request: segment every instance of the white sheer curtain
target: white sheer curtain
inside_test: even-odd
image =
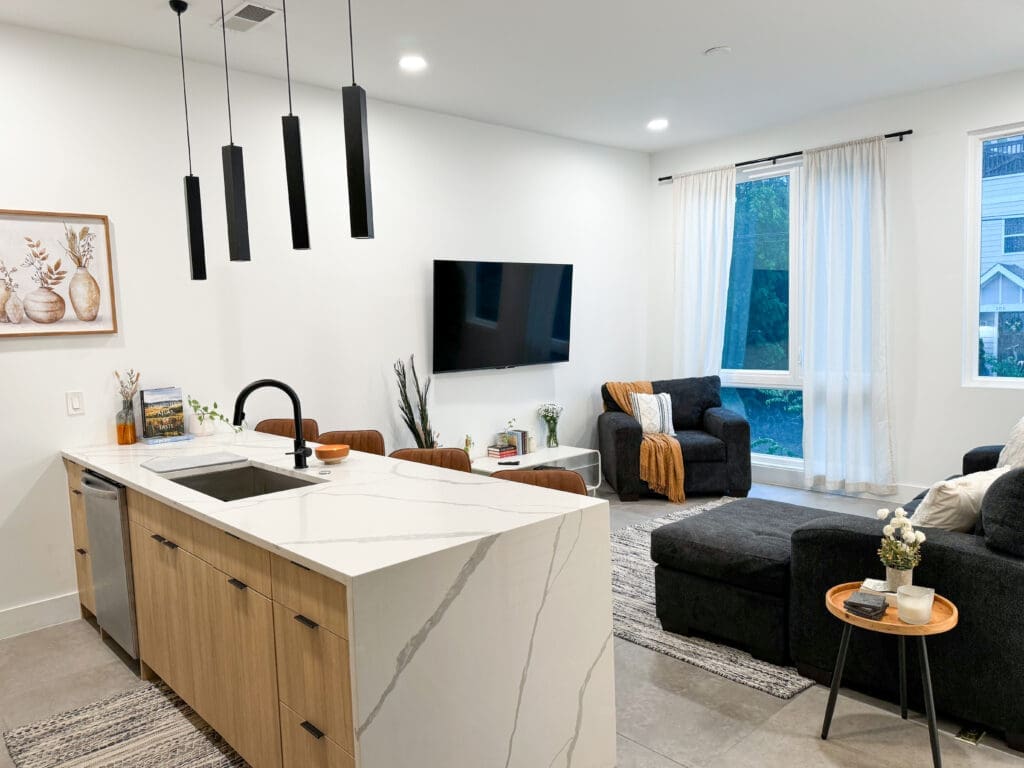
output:
[[[674,339],[674,375],[682,377],[709,375],[720,372],[723,347],[735,208],[735,167],[727,167],[683,176],[674,180],[675,316]]]
[[[802,193],[804,279],[804,429],[805,481],[808,487],[853,492],[891,493],[895,492],[888,404],[886,294],[885,146],[882,137],[805,152]]]

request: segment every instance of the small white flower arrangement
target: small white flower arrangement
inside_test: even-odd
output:
[[[882,507],[876,513],[879,520],[886,521],[892,514],[892,520],[883,527],[883,536],[878,554],[882,563],[888,568],[903,571],[911,570],[921,562],[921,547],[926,540],[925,533],[915,529],[905,510],[901,507],[891,511]]]
[[[538,409],[538,413],[545,423],[547,427],[547,447],[558,447],[557,427],[560,416],[563,411],[563,407],[553,403],[547,403],[542,405]]]

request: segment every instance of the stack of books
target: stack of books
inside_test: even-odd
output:
[[[862,591],[857,591],[844,602],[844,607],[847,612],[860,617],[878,621],[885,615],[888,605],[883,595],[873,594]]]
[[[511,445],[503,446],[493,445],[488,447],[488,457],[502,459],[518,455],[516,447]]]

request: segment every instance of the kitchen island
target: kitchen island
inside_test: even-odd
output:
[[[616,765],[608,506],[605,501],[355,452],[341,465],[291,469],[291,440],[245,431],[162,445],[105,446],[64,451],[71,490],[84,467],[127,487],[142,672],[163,679],[256,768],[286,766],[462,768],[571,766],[605,768]],[[140,466],[152,458],[201,455],[222,451],[239,455],[251,466],[318,481],[296,489],[223,502]],[[88,569],[79,569],[80,594],[88,595]]]

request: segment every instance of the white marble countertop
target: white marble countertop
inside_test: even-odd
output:
[[[63,450],[63,457],[204,521],[346,584],[362,575],[582,509],[607,508],[607,501],[357,452],[338,465],[327,467],[311,456],[308,470],[294,470],[294,458],[285,454],[293,440],[249,431],[237,434],[227,433],[175,443],[124,446],[108,445]],[[184,486],[140,465],[153,457],[209,454],[225,451],[244,456],[252,464],[326,481],[291,490],[226,503]]]

